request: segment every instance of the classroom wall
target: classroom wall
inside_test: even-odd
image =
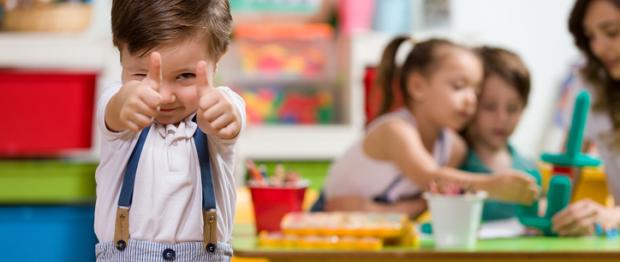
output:
[[[537,158],[545,144],[543,138],[551,118],[551,114],[560,82],[567,73],[570,65],[580,57],[573,45],[572,40],[567,28],[567,20],[574,1],[566,0],[500,0],[451,0],[452,13],[450,29],[476,42],[498,45],[511,49],[521,55],[531,72],[533,84],[528,107],[525,112],[521,123],[515,132],[511,140],[514,145],[528,157]]]

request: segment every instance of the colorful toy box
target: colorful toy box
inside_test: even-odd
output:
[[[246,102],[247,120],[253,124],[325,124],[332,123],[334,119],[334,105],[332,93],[326,90],[317,90],[313,88],[302,89],[298,88],[290,88],[265,86],[261,88],[234,88],[239,92]]]
[[[96,237],[93,231],[94,205],[79,205],[75,206],[55,205],[29,205],[27,206],[0,206],[0,246],[4,247],[1,259],[3,261],[37,262],[42,261],[95,261],[95,251]]]
[[[52,156],[68,151],[91,148],[96,78],[96,73],[86,72],[61,72],[45,71],[1,70],[0,75],[0,111],[4,112],[0,127],[1,132],[0,139],[0,156],[18,157],[33,156]]]
[[[67,161],[39,160],[23,161],[0,161],[0,183],[2,190],[0,190],[0,204],[53,204],[76,203],[90,203],[95,201],[95,174],[96,164]]]
[[[308,79],[316,79],[320,80],[333,73],[332,67],[334,63],[330,60],[331,56],[330,42],[333,37],[332,28],[326,24],[262,24],[258,25],[240,25],[234,31],[239,55],[237,68],[241,68],[241,72],[235,70],[236,74],[241,73],[241,77],[277,80],[287,79],[291,80]]]

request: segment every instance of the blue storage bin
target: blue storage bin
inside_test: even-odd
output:
[[[86,205],[70,206],[66,205],[31,205],[27,206],[0,206],[0,245],[2,249],[1,261],[60,261],[64,262],[79,261],[95,261],[95,251],[96,237],[94,233],[94,205]]]

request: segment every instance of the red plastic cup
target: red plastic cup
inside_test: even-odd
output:
[[[263,231],[273,232],[281,230],[280,224],[283,217],[290,212],[298,212],[302,211],[302,207],[307,186],[299,187],[279,187],[257,186],[249,186],[254,211],[257,234]]]

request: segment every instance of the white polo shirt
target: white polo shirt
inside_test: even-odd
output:
[[[176,126],[153,124],[146,139],[137,169],[132,203],[129,215],[129,232],[132,239],[169,243],[203,240],[202,200],[202,190],[199,163],[193,138],[198,124],[191,121],[193,114]],[[122,132],[117,133],[111,132],[106,128],[104,116],[107,103],[110,99],[121,87],[119,83],[103,92],[98,103],[97,114],[97,126],[101,133],[101,156],[100,163],[96,171],[97,195],[95,213],[95,232],[100,242],[113,241],[115,229],[115,217],[126,165],[140,133]],[[210,135],[208,141],[217,211],[217,236],[219,242],[230,242],[234,217],[236,196],[234,176],[236,139],[230,140],[222,140]],[[242,123],[245,123],[245,105],[241,97],[227,87],[217,87],[231,98],[241,116]]]

